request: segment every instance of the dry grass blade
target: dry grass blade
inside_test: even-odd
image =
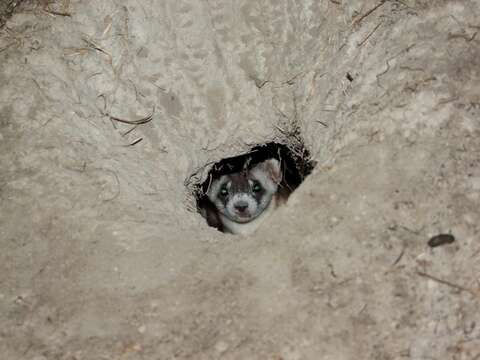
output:
[[[72,15],[72,14],[68,12],[64,12],[58,11],[51,9],[47,6],[46,5],[43,9],[43,11],[49,14],[58,16],[67,17],[71,17]]]
[[[66,17],[70,17],[73,15],[69,13],[64,13],[53,10],[47,9],[43,9],[43,11],[52,15]]]
[[[138,125],[135,125],[128,130],[122,133],[121,136],[123,137],[127,135],[137,128]]]
[[[153,119],[154,111],[155,113],[155,109],[154,107],[151,114],[147,116],[137,120],[128,120],[116,117],[108,114],[108,115],[111,120],[127,124],[134,125],[139,125],[144,124],[149,122]]]
[[[319,120],[316,120],[316,122],[327,128],[328,128],[328,124],[326,124],[326,123]]]
[[[140,137],[136,139],[132,142],[126,145],[123,146],[127,147],[133,146],[135,145],[142,141],[143,139],[144,138]]]
[[[352,25],[354,26],[358,24],[375,11],[383,5],[387,0],[381,0],[378,4],[369,10],[364,14],[355,20],[353,21]]]
[[[5,47],[1,48],[0,47],[0,52],[2,52],[6,50],[15,44],[17,42],[13,41],[15,42],[12,42],[6,45]]]
[[[461,291],[467,292],[475,296],[479,295],[473,290],[460,285],[455,284],[446,280],[441,279],[426,273],[420,271],[416,271],[418,275],[429,279],[434,281]]]
[[[91,40],[86,38],[81,39],[91,48],[100,52],[104,54],[108,57],[108,60],[109,64],[112,64],[112,57],[108,52],[101,48],[101,47]]]
[[[361,42],[357,44],[357,47],[361,47],[375,32],[382,24],[381,21],[380,23],[376,25],[374,29],[364,38]]]

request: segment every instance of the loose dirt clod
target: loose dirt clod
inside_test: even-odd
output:
[[[428,245],[431,247],[435,247],[447,244],[451,244],[455,241],[455,237],[453,235],[449,234],[441,234],[434,236],[428,241]]]

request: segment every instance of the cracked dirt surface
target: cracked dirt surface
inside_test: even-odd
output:
[[[480,359],[480,209],[480,7],[478,1],[338,1],[298,2],[286,0],[225,2],[219,1],[72,1],[50,3],[48,12],[32,5],[14,15],[0,32],[0,354],[5,360],[86,359],[389,359]],[[317,167],[288,201],[256,234],[245,238],[226,235],[211,229],[194,209],[191,186],[204,177],[211,162],[244,152],[256,144],[272,141],[286,142],[298,126]],[[440,233],[452,233],[456,239],[453,243],[430,249],[428,239]],[[112,119],[138,120],[152,114],[152,121],[132,126]]]

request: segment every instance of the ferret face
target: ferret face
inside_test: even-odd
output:
[[[251,169],[237,173],[225,175],[213,181],[207,193],[208,197],[216,207],[220,213],[232,221],[239,223],[246,223],[251,221],[260,215],[268,206],[274,194],[276,193],[281,177],[280,163],[275,159],[270,159],[256,165]]]

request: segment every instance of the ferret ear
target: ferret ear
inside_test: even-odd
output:
[[[268,174],[272,181],[278,184],[281,182],[282,178],[282,174],[280,162],[276,159],[271,158],[273,159],[270,159],[266,160],[258,165],[259,166],[263,167],[263,168]]]

